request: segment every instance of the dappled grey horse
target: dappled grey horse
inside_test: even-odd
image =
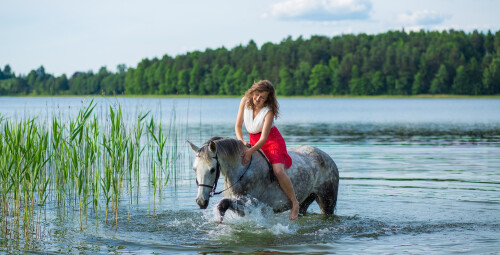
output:
[[[258,201],[271,207],[275,213],[291,209],[292,204],[277,182],[272,180],[273,175],[268,162],[263,153],[254,153],[247,165],[242,165],[241,153],[247,149],[241,141],[230,138],[213,137],[199,148],[188,141],[196,156],[193,167],[196,173],[196,180],[198,187],[198,192],[196,200],[201,209],[206,209],[211,196],[222,193],[224,198],[219,202],[218,209],[222,220],[228,208],[243,217],[245,204],[249,201]],[[307,209],[312,202],[317,201],[323,214],[333,214],[336,205],[339,179],[339,173],[336,165],[330,156],[324,152],[312,146],[297,146],[288,151],[293,161],[292,166],[285,171],[292,181],[297,198],[300,204],[300,213],[305,214]],[[221,173],[224,179],[224,189],[216,193],[217,183]]]

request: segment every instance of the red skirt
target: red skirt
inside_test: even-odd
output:
[[[288,155],[285,142],[282,136],[278,130],[274,125],[271,129],[267,139],[263,146],[261,148],[266,156],[272,164],[281,163],[285,164],[285,169],[288,169],[292,164],[292,158]],[[253,146],[258,142],[261,136],[261,133],[255,134],[250,133],[249,136],[250,140],[250,144]]]

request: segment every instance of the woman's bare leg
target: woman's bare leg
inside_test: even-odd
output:
[[[299,209],[299,204],[295,194],[293,186],[290,179],[286,173],[284,168],[284,164],[280,163],[276,164],[272,164],[274,173],[277,178],[279,183],[281,187],[292,203],[292,207],[291,212],[289,218],[290,220],[294,220],[298,217]]]

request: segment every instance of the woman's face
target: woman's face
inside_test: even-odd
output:
[[[269,95],[269,92],[265,91],[255,91],[252,97],[254,106],[260,108],[264,107],[265,103],[266,102]]]

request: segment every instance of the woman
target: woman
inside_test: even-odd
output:
[[[297,217],[299,212],[299,204],[295,195],[293,186],[285,170],[291,166],[292,160],[286,150],[286,145],[283,138],[278,130],[274,125],[274,119],[278,117],[278,105],[274,88],[270,81],[263,80],[254,83],[250,89],[246,91],[245,95],[242,99],[240,104],[235,127],[236,137],[246,145],[249,149],[244,152],[242,156],[242,164],[248,164],[252,154],[260,149],[262,149],[272,165],[274,173],[281,187],[292,203],[292,208],[289,219],[294,221]],[[242,129],[243,122],[249,134],[250,144],[243,140]]]

